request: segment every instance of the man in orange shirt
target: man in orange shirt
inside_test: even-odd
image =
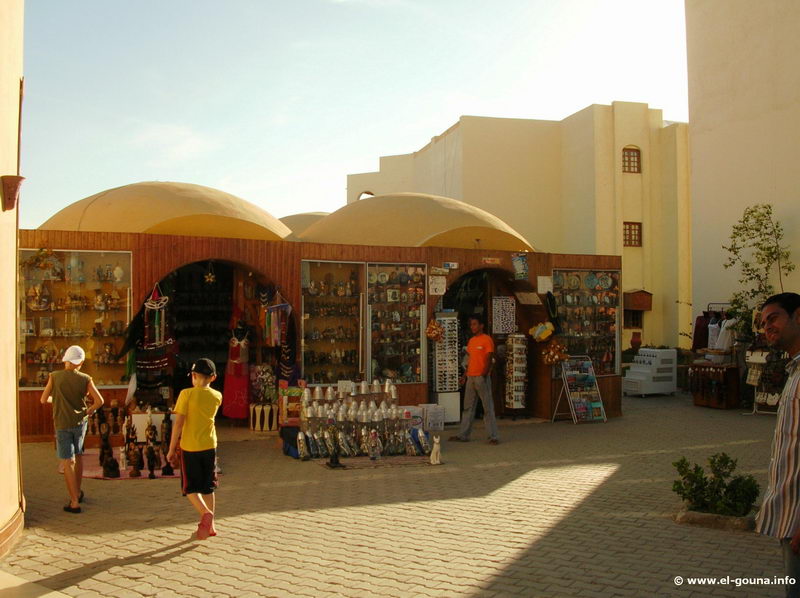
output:
[[[491,337],[484,333],[484,323],[477,317],[473,316],[469,318],[470,329],[473,335],[467,344],[468,362],[466,372],[459,382],[465,386],[464,405],[460,427],[458,435],[450,437],[451,441],[467,442],[469,439],[477,405],[477,396],[482,401],[484,412],[484,422],[489,438],[490,443],[496,445],[499,441],[491,388],[490,372],[494,350],[494,343]]]

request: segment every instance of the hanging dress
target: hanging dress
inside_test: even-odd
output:
[[[247,419],[249,415],[249,370],[248,366],[249,354],[249,346],[248,333],[240,340],[233,334],[229,342],[229,358],[226,368],[223,393],[222,413],[225,417],[237,419]]]

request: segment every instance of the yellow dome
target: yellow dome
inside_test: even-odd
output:
[[[497,217],[481,209],[451,198],[417,193],[399,193],[366,198],[349,204],[318,221],[297,236],[300,240],[308,242],[386,246],[431,246],[473,249],[489,249],[513,251],[532,251],[533,247],[525,238]]]
[[[141,182],[107,190],[78,201],[61,210],[38,228],[49,230],[144,233],[268,240],[282,240],[291,233],[289,228],[264,210],[240,198],[217,189],[194,184],[171,182]]]
[[[329,215],[329,212],[310,212],[306,213],[301,213],[285,216],[279,220],[293,232],[286,240],[299,240],[298,236],[302,233],[310,226]]]

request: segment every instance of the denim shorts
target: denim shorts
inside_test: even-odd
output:
[[[82,455],[84,450],[84,441],[88,425],[88,423],[85,419],[82,423],[75,427],[63,430],[56,430],[57,455],[59,459],[71,459],[77,455]]]

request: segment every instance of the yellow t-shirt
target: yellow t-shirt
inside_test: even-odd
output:
[[[181,391],[174,409],[174,413],[185,415],[185,420],[180,441],[180,449],[191,452],[202,451],[217,448],[217,439],[214,420],[217,411],[222,401],[222,396],[220,392],[209,387],[199,388],[192,387]]]

